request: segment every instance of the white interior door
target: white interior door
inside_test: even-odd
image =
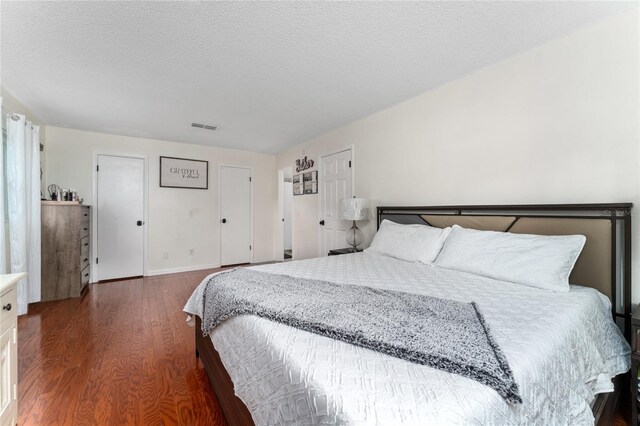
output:
[[[284,260],[284,210],[283,212],[284,204],[284,169],[278,170],[278,178],[277,182],[278,188],[278,200],[276,220],[276,249],[275,260],[280,262]]]
[[[341,199],[352,197],[352,172],[351,168],[352,154],[350,149],[321,157],[319,174],[320,210],[320,223],[321,235],[320,239],[321,251],[321,256],[326,256],[329,250],[346,247],[345,231],[352,225],[348,222],[340,220],[338,216],[339,203]]]
[[[287,177],[284,183],[283,218],[283,224],[284,228],[283,232],[284,236],[284,250],[292,252],[293,247],[292,242],[292,214],[293,192],[291,177]]]
[[[98,280],[106,280],[143,275],[144,261],[144,159],[104,155],[98,155],[97,185],[97,263]]]
[[[282,261],[293,258],[292,229],[292,213],[293,195],[292,178],[293,172],[291,166],[278,171],[278,198],[277,227],[276,250],[276,261]]]
[[[220,201],[221,223],[221,265],[229,265],[247,263],[251,262],[251,170],[247,168],[224,166],[220,167]]]

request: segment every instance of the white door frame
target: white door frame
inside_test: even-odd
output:
[[[221,222],[222,214],[221,210],[222,200],[221,177],[222,167],[246,169],[250,171],[251,182],[250,183],[250,242],[251,248],[250,259],[250,263],[254,263],[254,250],[255,252],[253,226],[254,218],[254,196],[253,198],[254,185],[253,178],[254,176],[252,167],[239,165],[227,164],[218,164],[218,224],[219,246],[219,254],[218,265],[221,266],[222,254],[222,224]]]
[[[355,195],[355,152],[354,145],[352,144],[334,150],[329,152],[324,153],[319,156],[318,175],[318,191],[320,191],[322,187],[321,183],[321,172],[324,157],[325,157],[349,150],[351,151],[351,170],[352,196]],[[318,201],[318,210],[316,223],[318,224],[318,244],[317,249],[320,256],[328,256],[327,252],[323,253],[322,227],[319,223],[322,215],[322,203],[320,199]]]
[[[98,199],[98,188],[97,177],[98,155],[138,159],[142,159],[144,164],[143,179],[143,219],[144,223],[143,228],[143,275],[147,277],[149,264],[148,259],[148,229],[149,225],[148,216],[148,196],[149,192],[148,187],[148,156],[108,152],[94,151],[93,160],[93,185],[91,229],[91,282],[94,283],[98,281],[98,271],[99,265],[95,261],[99,256],[97,248],[98,246],[97,223],[98,217],[97,207]]]
[[[276,251],[275,260],[280,262],[284,261],[284,224],[283,220],[284,214],[284,171],[290,168],[293,174],[293,169],[290,165],[278,170],[277,175],[278,183],[277,181],[278,201],[276,223],[276,234],[275,247]],[[295,241],[292,237],[292,255],[291,260],[295,260]],[[291,214],[291,221],[292,233],[293,231],[293,214]]]
[[[282,221],[284,214],[284,168],[277,171],[277,180],[278,200],[276,220],[276,229],[275,252],[275,259],[278,263],[284,261],[284,222]]]

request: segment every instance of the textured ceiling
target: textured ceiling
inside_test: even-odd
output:
[[[366,2],[345,3],[331,2],[9,2],[1,2],[1,84],[47,124],[103,132],[274,153],[385,108],[488,65],[524,51],[630,7],[630,3],[582,2]],[[220,126],[215,132],[189,127],[192,121]]]

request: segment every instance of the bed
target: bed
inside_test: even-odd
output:
[[[478,304],[510,364],[524,400],[522,405],[509,405],[492,390],[472,380],[249,315],[231,318],[214,330],[210,337],[204,337],[200,329],[202,285],[195,291],[184,310],[196,316],[196,346],[229,424],[319,423],[360,424],[556,424],[560,423],[587,424],[610,417],[618,395],[610,380],[629,369],[628,347],[620,344],[612,319],[628,334],[630,315],[630,204],[611,205],[519,206],[378,207],[378,225],[386,218],[404,224],[419,223],[440,227],[456,224],[469,228],[509,232],[559,235],[582,233],[588,239],[570,280],[576,284],[567,293],[549,292],[457,271],[448,270],[367,253],[360,253],[253,267],[261,271],[348,284],[386,288]]]

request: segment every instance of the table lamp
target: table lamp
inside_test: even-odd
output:
[[[350,199],[343,199],[340,201],[339,218],[342,220],[349,220],[353,221],[352,227],[346,231],[346,242],[353,248],[353,252],[357,252],[357,246],[363,243],[364,237],[363,232],[356,226],[356,221],[361,220],[368,220],[370,216],[369,200],[354,197]]]

